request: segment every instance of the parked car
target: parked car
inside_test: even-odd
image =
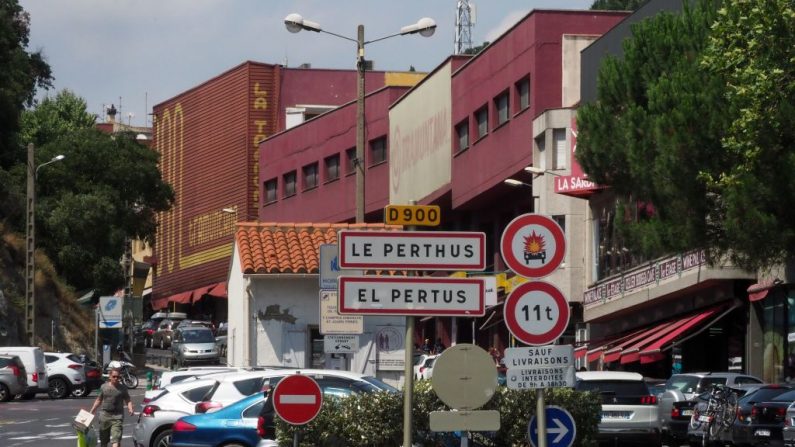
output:
[[[142,325],[141,334],[144,340],[144,346],[152,348],[159,347],[156,343],[155,333],[156,333],[162,321],[166,319],[174,321],[181,321],[187,318],[187,314],[183,312],[157,312],[151,316],[149,320]]]
[[[215,337],[216,343],[219,349],[219,355],[224,358],[228,357],[227,356],[227,328],[228,326],[226,322],[223,322],[219,324]]]
[[[659,422],[664,442],[674,444],[678,442],[684,443],[688,441],[688,434],[689,416],[686,422],[683,416],[677,416],[676,419],[672,418],[675,402],[691,401],[703,392],[707,391],[715,384],[725,385],[732,388],[741,388],[746,385],[762,384],[763,380],[750,375],[732,372],[694,372],[692,373],[674,374],[665,382],[665,391],[658,396],[659,416]]]
[[[211,321],[199,320],[186,319],[178,322],[178,323],[175,329],[177,329],[189,326],[193,326],[204,327],[209,329],[213,331],[213,334],[215,334],[215,325]]]
[[[657,398],[650,393],[642,375],[636,373],[616,371],[594,371],[592,372],[576,372],[576,378],[575,389],[579,391],[588,391],[598,393],[602,396],[602,407],[601,420],[598,426],[599,432],[597,437],[600,442],[609,443],[613,445],[622,445],[628,442],[638,442],[658,447],[661,443],[661,436],[659,428]]]
[[[185,364],[194,363],[205,363],[218,364],[220,357],[213,333],[209,328],[202,326],[192,326],[188,325],[177,329],[174,333],[171,347],[172,351],[173,364],[178,368]]]
[[[102,367],[95,361],[83,356],[79,356],[83,362],[86,378],[85,387],[74,387],[71,394],[75,397],[84,397],[89,395],[94,390],[99,389],[104,382],[102,375]]]
[[[134,334],[136,342],[136,345],[142,345],[145,347],[153,347],[152,342],[154,333],[162,320],[163,319],[149,319],[142,324],[137,334]]]
[[[171,346],[173,331],[178,323],[178,320],[174,320],[167,318],[160,322],[157,329],[153,335],[153,346],[160,349],[165,349]]]
[[[414,366],[414,376],[416,380],[426,380],[430,379],[431,375],[431,371],[432,365],[437,355],[423,354],[417,359],[417,361]]]
[[[238,446],[255,447],[260,440],[257,430],[257,424],[258,418],[265,402],[264,393],[258,392],[229,405],[214,412],[183,417],[174,424],[172,430],[171,446],[175,447],[226,446]]]
[[[206,378],[196,378],[169,385],[158,391],[157,395],[143,407],[133,430],[133,442],[136,447],[167,447],[170,443],[173,424],[181,417],[194,414],[197,404],[218,384],[217,380]]]
[[[43,351],[38,347],[0,347],[0,355],[17,355],[24,365],[27,376],[27,388],[25,392],[21,394],[21,398],[26,399],[30,399],[34,397],[36,393],[45,393],[49,391],[49,385],[46,364]]]
[[[788,406],[785,415],[785,422],[782,431],[783,444],[787,447],[795,447],[795,402],[794,402]]]
[[[22,394],[27,390],[27,374],[24,365],[18,356],[14,355],[0,355],[0,402],[6,402],[12,399],[15,395]]]
[[[73,389],[84,387],[86,382],[86,378],[84,365],[79,357],[72,353],[61,353],[45,352],[45,357],[49,386],[48,394],[50,398],[57,399],[61,399],[67,397],[71,394]]]
[[[165,371],[160,374],[154,382],[152,389],[146,391],[142,403],[142,408],[151,401],[161,394],[163,389],[170,385],[178,383],[190,379],[218,373],[238,371],[238,368],[220,367],[195,369],[191,368],[174,371]]]
[[[732,433],[737,435],[737,446],[750,445],[763,445],[768,446],[775,445],[784,446],[783,429],[785,425],[787,410],[795,400],[795,390],[789,390],[763,402],[758,400],[751,408],[750,421],[746,424],[738,427],[737,431]]]

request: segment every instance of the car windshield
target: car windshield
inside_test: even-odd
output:
[[[394,392],[398,392],[398,390],[390,385],[389,385],[374,377],[370,376],[363,376],[362,379],[372,384],[382,391]]]
[[[739,399],[739,403],[743,404],[755,402],[761,402],[768,401],[783,393],[790,391],[789,388],[780,387],[778,388],[760,388],[749,393],[745,395]]]
[[[191,330],[183,332],[183,336],[184,342],[189,343],[212,343],[215,341],[212,332],[207,330]]]
[[[770,400],[772,401],[781,402],[791,402],[795,401],[795,390],[791,390],[781,394]]]
[[[608,394],[620,396],[640,396],[649,394],[648,389],[645,383],[640,381],[627,381],[605,380],[583,380],[578,383],[577,388],[580,391],[590,391],[599,392],[602,394]]]
[[[700,378],[696,376],[682,375],[674,375],[666,382],[665,387],[666,390],[677,390],[683,393],[695,393],[697,390],[699,379]]]

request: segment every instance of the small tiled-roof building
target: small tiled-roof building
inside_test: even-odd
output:
[[[374,343],[380,333],[388,329],[391,334],[405,334],[405,317],[369,316],[363,322],[363,333],[358,335],[358,351],[345,358],[324,353],[323,336],[320,332],[319,286],[320,258],[320,247],[325,244],[337,244],[337,231],[350,229],[380,231],[388,231],[402,228],[379,224],[280,223],[243,222],[236,225],[232,259],[228,279],[229,318],[227,363],[234,366],[268,366],[343,369],[367,373],[399,386],[404,366],[400,357],[404,354],[403,345],[398,349],[386,350]]]

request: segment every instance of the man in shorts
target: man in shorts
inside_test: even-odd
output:
[[[92,406],[91,411],[92,415],[99,407],[99,422],[98,426],[100,443],[102,447],[107,447],[110,441],[112,447],[119,447],[121,442],[125,403],[130,417],[134,414],[133,406],[127,389],[124,385],[120,383],[120,371],[117,369],[112,369],[109,374],[110,381],[103,384],[100,389],[97,397]]]

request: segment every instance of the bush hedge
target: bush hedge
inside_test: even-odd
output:
[[[299,429],[300,446],[345,446],[349,447],[382,446],[401,446],[403,437],[403,393],[383,393],[358,394],[347,398],[324,398],[323,408],[317,418]],[[472,433],[473,445],[494,446],[529,446],[528,435],[528,421],[535,415],[536,399],[534,390],[512,390],[499,386],[493,397],[482,409],[500,411],[501,427],[497,432]],[[595,447],[601,408],[600,396],[593,393],[585,393],[566,388],[545,389],[545,403],[567,409],[575,419],[577,430],[575,447]],[[432,389],[429,381],[420,381],[414,385],[413,408],[413,441],[415,446],[446,446],[459,445],[460,441],[455,434],[431,432],[429,424],[430,411],[450,411],[449,407],[440,401]],[[296,428],[287,424],[276,417],[278,440],[280,446],[292,446]]]

